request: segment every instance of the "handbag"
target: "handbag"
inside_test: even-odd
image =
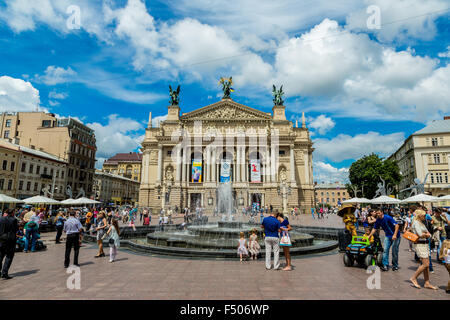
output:
[[[417,242],[419,238],[419,236],[412,232],[408,231],[406,231],[402,236],[406,239],[414,243],[418,243]]]
[[[115,244],[115,240],[113,238],[109,238],[108,243],[111,245]]]
[[[291,240],[289,236],[288,232],[284,231],[282,232],[282,236],[280,240],[280,246],[292,246]]]

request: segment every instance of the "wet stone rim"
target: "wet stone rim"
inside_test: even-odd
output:
[[[211,249],[187,248],[172,246],[157,246],[150,244],[140,244],[134,240],[141,239],[159,231],[160,226],[137,226],[135,231],[130,227],[121,227],[121,247],[141,253],[152,255],[156,254],[161,255],[177,257],[194,258],[238,259],[236,252],[236,244],[233,249]],[[334,250],[338,247],[338,233],[342,228],[320,227],[311,227],[294,226],[292,231],[310,235],[321,242],[313,245],[298,247],[290,247],[291,256],[316,254]],[[82,241],[91,243],[96,242],[96,237],[91,235],[85,235]],[[164,227],[166,231],[174,231],[179,230],[180,225],[169,225]],[[263,247],[260,254],[263,258],[266,255]],[[253,224],[254,227],[259,231],[259,224]],[[104,240],[104,246],[108,247],[108,242]]]

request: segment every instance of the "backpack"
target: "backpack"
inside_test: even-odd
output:
[[[32,221],[31,220],[28,224],[28,228],[31,229],[37,228],[35,227],[37,226],[36,222]]]

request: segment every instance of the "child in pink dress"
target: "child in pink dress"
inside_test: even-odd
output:
[[[239,246],[238,247],[237,253],[239,254],[241,263],[242,263],[243,259],[243,256],[248,256],[247,244],[245,239],[245,235],[244,232],[240,232]]]

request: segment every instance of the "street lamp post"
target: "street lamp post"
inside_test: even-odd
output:
[[[289,194],[290,196],[292,191],[291,188],[286,182],[287,181],[282,181],[277,189],[278,195],[280,196],[281,194],[282,198],[283,213],[284,215],[288,214],[287,205],[287,198]]]

